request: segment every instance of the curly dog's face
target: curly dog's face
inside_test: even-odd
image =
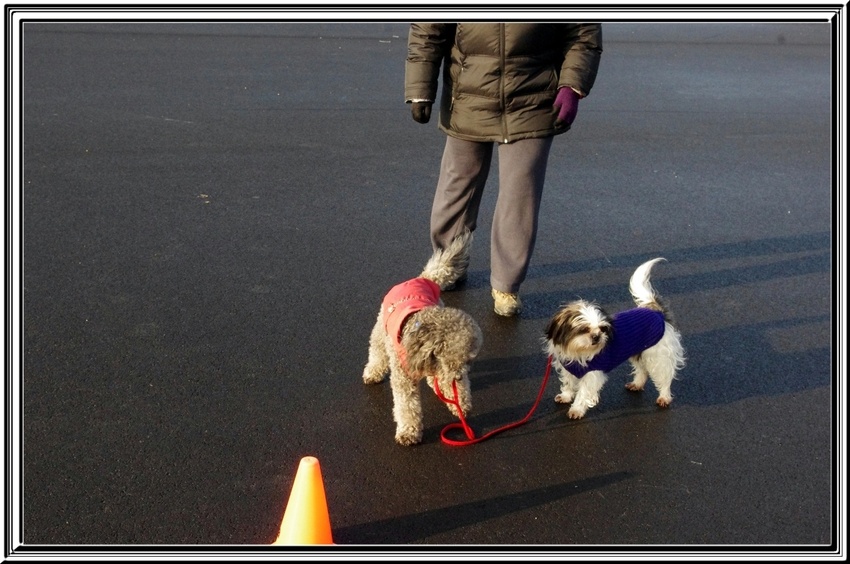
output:
[[[467,323],[464,331],[455,334],[455,338],[449,342],[444,342],[437,360],[443,373],[461,375],[466,374],[469,368],[469,364],[475,359],[480,351],[483,340],[481,332],[477,325],[473,323]]]
[[[460,380],[467,373],[470,363],[479,353],[483,340],[481,330],[469,315],[459,309],[440,307],[431,307],[414,314],[406,324],[403,332],[402,343],[408,355],[407,361],[410,373],[437,374],[441,380]]]
[[[429,388],[436,393],[435,386],[439,388],[439,394],[448,399],[446,406],[453,416],[468,415],[472,408],[471,384],[468,375],[471,362],[480,352],[483,340],[480,328],[470,316],[459,309],[437,306],[423,309],[410,317],[403,330],[402,343],[407,353],[407,368],[404,373],[392,374],[390,378],[402,378],[411,382],[412,390],[416,390],[416,382],[426,379]],[[401,443],[418,442],[421,438],[421,431],[418,424],[416,434],[402,430],[397,432],[396,440]],[[413,406],[405,405],[404,413],[410,413]],[[421,408],[416,407],[414,412],[421,413]],[[455,401],[463,413],[458,412]],[[395,351],[388,348],[389,355]]]

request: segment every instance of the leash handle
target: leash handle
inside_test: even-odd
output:
[[[463,411],[459,406],[456,381],[451,382],[455,399],[451,400],[445,397],[440,390],[436,376],[434,379],[434,387],[436,395],[444,402],[454,405],[459,413],[460,423],[452,423],[444,427],[441,433],[441,439],[443,443],[452,446],[464,446],[481,442],[499,433],[519,426],[526,423],[530,418],[538,406],[546,387],[550,374],[552,363],[552,356],[550,355],[548,359],[543,381],[534,404],[524,418],[493,430],[480,437],[476,438],[474,433],[467,423]],[[459,428],[463,428],[468,440],[456,440],[448,438],[446,435],[447,431]]]

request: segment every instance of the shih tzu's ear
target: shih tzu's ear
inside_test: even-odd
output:
[[[559,314],[557,313],[549,319],[549,320],[545,330],[545,336],[548,341],[554,341],[558,329],[557,324],[558,326],[557,318]]]
[[[574,329],[574,324],[576,313],[573,307],[563,306],[550,320],[547,326],[545,334],[548,341],[555,343],[565,343],[570,339]]]

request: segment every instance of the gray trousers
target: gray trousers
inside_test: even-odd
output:
[[[504,292],[516,293],[525,279],[536,239],[539,212],[548,158],[553,137],[522,140],[507,144],[498,144],[499,188],[491,230],[491,287]],[[432,208],[430,225],[432,246],[435,250],[444,248],[466,228],[475,231],[482,196],[491,165],[494,143],[465,141],[447,135],[440,173]]]

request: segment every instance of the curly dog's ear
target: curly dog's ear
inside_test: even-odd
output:
[[[442,340],[434,338],[433,331],[427,323],[420,323],[416,330],[405,334],[402,339],[402,344],[407,352],[407,356],[408,368],[415,374],[427,374],[435,371],[438,363],[437,358],[442,352],[441,348],[443,345]]]

